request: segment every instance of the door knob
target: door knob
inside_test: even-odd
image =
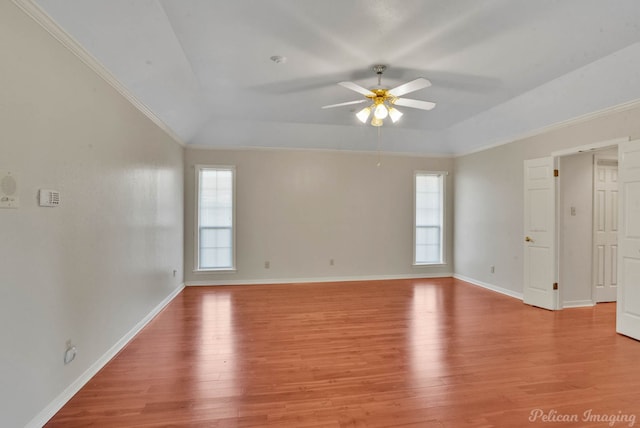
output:
[[[525,238],[526,243],[527,242],[534,242],[534,241],[531,237],[527,236]]]

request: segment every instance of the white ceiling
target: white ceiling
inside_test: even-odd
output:
[[[566,120],[640,99],[640,1],[628,0],[254,0],[34,0],[37,4],[187,144],[223,147],[283,147],[358,150],[377,150],[376,129],[355,120],[353,106],[322,110],[323,105],[359,99],[359,95],[335,84],[346,79],[371,88],[378,82],[370,67],[375,64],[388,64],[382,86],[391,87],[422,76],[434,85],[405,97],[437,102],[437,108],[427,112],[403,107],[404,117],[395,125],[384,123],[380,148],[385,151],[433,154],[459,154],[502,143]],[[287,57],[287,63],[277,64],[269,59],[275,54]]]

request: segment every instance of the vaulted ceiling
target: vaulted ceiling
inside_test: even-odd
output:
[[[387,64],[381,83],[388,88],[422,76],[430,80],[433,86],[410,94],[410,98],[437,102],[436,108],[428,112],[403,107],[404,117],[396,124],[385,124],[381,129],[381,150],[430,154],[461,154],[509,141],[559,123],[640,99],[640,1],[626,0],[264,0],[32,0],[187,144],[220,147],[275,147],[358,150],[376,150],[377,128],[359,123],[353,113],[362,107],[350,106],[324,110],[320,106],[359,99],[360,95],[335,84],[347,80],[368,88],[376,87],[377,79],[371,65]],[[286,62],[276,63],[269,59],[275,55],[286,57]]]

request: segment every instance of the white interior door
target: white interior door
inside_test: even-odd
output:
[[[594,212],[593,223],[594,227],[593,234],[594,241],[593,256],[593,266],[594,298],[595,302],[612,302],[617,300],[617,259],[618,205],[618,158],[604,155],[596,155],[594,159],[594,197],[593,202]]]
[[[551,157],[528,160],[524,162],[524,268],[523,297],[524,303],[552,310],[557,309],[557,291],[555,286],[556,280],[556,237],[555,233],[556,215],[556,184],[554,174],[555,159]]]
[[[618,245],[618,271],[617,332],[640,340],[640,140],[619,143],[619,189],[620,195]]]

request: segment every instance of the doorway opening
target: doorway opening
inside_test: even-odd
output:
[[[560,308],[590,306],[602,302],[615,302],[617,297],[617,227],[618,219],[617,146],[590,150],[558,157],[560,173],[558,188],[559,260]]]
[[[551,310],[557,310],[566,307],[591,306],[595,305],[592,281],[594,232],[593,213],[593,172],[594,152],[614,148],[629,150],[637,148],[638,142],[630,142],[628,137],[551,153],[551,156],[524,161],[524,224],[523,303]],[[624,159],[622,168],[636,160],[640,163],[640,156],[633,150],[628,156],[626,151],[620,153],[620,159]],[[624,278],[620,277],[614,281],[620,285],[624,284]],[[571,175],[571,165],[581,172]],[[582,179],[570,179],[577,174],[582,175]],[[582,224],[575,222],[579,212]],[[626,269],[622,274],[618,270],[618,275],[626,276]],[[621,206],[629,205],[620,199]],[[635,214],[624,218],[636,218]],[[569,224],[577,226],[570,229]],[[587,167],[580,168],[581,163]],[[583,198],[577,198],[581,193]]]
[[[632,140],[628,137],[598,144],[554,153],[549,157],[524,160],[524,223],[525,229],[523,295],[523,303],[551,310],[563,309],[563,300],[569,301],[566,294],[560,294],[557,281],[563,274],[566,279],[567,271],[566,262],[559,253],[563,248],[578,249],[575,245],[571,247],[562,233],[556,233],[560,221],[560,197],[568,198],[558,190],[560,182],[552,179],[559,176],[557,168],[561,157],[608,147],[616,146],[618,151],[618,161],[616,177],[618,195],[612,197],[617,200],[615,207],[618,211],[617,242],[613,251],[617,256],[617,274],[613,281],[617,287],[616,322],[616,332],[640,341],[640,254],[640,139]],[[597,166],[614,166],[613,162],[604,158],[601,163],[594,157]],[[606,298],[592,291],[591,306],[595,299]],[[582,267],[584,272],[593,270],[593,262]],[[592,245],[599,245],[600,241],[592,238]],[[598,251],[592,254],[591,260],[597,257]],[[592,224],[592,229],[600,226]]]

